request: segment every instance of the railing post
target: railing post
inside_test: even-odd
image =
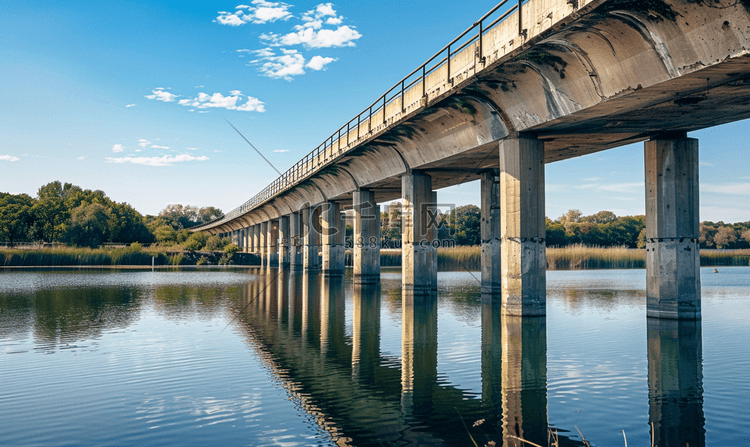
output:
[[[404,79],[402,79],[401,84],[401,105],[402,113],[406,112],[405,111],[405,109],[404,104],[405,106],[404,97],[405,92],[404,89]]]
[[[481,20],[479,23],[479,38],[478,36],[479,43],[478,41],[479,47],[479,61],[483,63],[484,63],[483,50],[483,23]]]
[[[524,34],[523,33],[522,12],[522,6],[523,0],[518,0],[518,32],[519,36]]]
[[[451,55],[450,44],[447,48],[447,83],[451,83],[451,78],[450,74],[451,68]]]
[[[357,118],[358,123],[357,130],[357,140],[359,140],[360,136],[361,118],[361,113]]]
[[[426,64],[422,66],[422,87],[423,92],[422,97],[425,97],[426,95]]]
[[[385,126],[386,122],[386,95],[383,95],[383,123]]]

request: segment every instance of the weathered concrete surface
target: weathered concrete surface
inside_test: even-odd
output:
[[[303,226],[301,212],[294,212],[290,214],[290,236],[291,240],[290,251],[290,266],[293,271],[302,270],[304,266],[303,259],[303,254],[304,250],[303,245],[304,240],[303,235]]]
[[[501,228],[500,179],[498,170],[489,170],[482,173],[480,189],[481,193],[481,220],[480,224],[481,238],[481,291],[483,299],[500,299],[502,292],[501,251],[502,243]]]
[[[278,219],[274,219],[268,223],[266,240],[267,246],[266,254],[267,262],[267,266],[270,267],[278,266],[279,257],[278,250],[278,236],[279,234]]]
[[[546,315],[546,263],[544,177],[544,145],[541,141],[530,138],[510,138],[503,141],[500,146],[500,197],[501,217],[500,232],[502,240],[501,245],[501,264],[502,312],[509,315]]]
[[[345,268],[344,256],[345,246],[345,238],[346,232],[344,219],[342,218],[340,206],[337,202],[328,202],[322,206],[321,218],[322,236],[322,271],[326,276],[343,275]]]
[[[645,143],[646,221],[647,312],[647,316],[677,319],[700,319],[701,313],[700,291],[699,212],[698,172],[699,168],[698,140],[682,136],[673,137],[667,136],[653,139]]]
[[[279,242],[278,263],[280,267],[286,267],[290,265],[290,215],[284,215],[279,218]]]
[[[354,224],[353,229],[353,274],[355,284],[373,284],[380,281],[380,248],[381,230],[380,209],[376,202],[374,193],[368,190],[360,189],[353,193]]]
[[[316,272],[320,270],[321,266],[319,253],[320,245],[320,222],[321,206],[313,206],[302,211],[304,238],[304,249],[303,260],[304,270],[310,272]]]
[[[405,294],[426,295],[436,288],[437,266],[437,247],[433,244],[437,229],[434,220],[436,204],[433,195],[430,176],[418,171],[412,171],[410,175],[403,175],[402,180],[403,197],[402,206],[402,288]]]

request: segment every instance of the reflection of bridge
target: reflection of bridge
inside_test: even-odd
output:
[[[428,294],[435,286],[436,265],[435,232],[428,219],[436,204],[436,189],[478,179],[482,181],[483,288],[500,296],[505,314],[544,315],[545,306],[544,164],[645,140],[648,316],[693,319],[700,316],[700,287],[698,255],[698,142],[685,133],[750,117],[750,6],[743,0],[656,0],[645,2],[618,0],[506,0],[426,63],[403,80],[260,193],[224,217],[197,229],[232,235],[244,250],[258,252],[271,263],[299,265],[311,271],[321,268],[332,274],[343,270],[343,224],[339,212],[341,205],[354,208],[354,274],[363,283],[378,279],[379,202],[403,198],[403,287],[414,294]]]
[[[478,398],[455,387],[440,383],[438,377],[437,300],[426,300],[421,304],[405,304],[402,308],[402,351],[400,360],[383,356],[380,352],[381,288],[376,285],[355,285],[351,299],[353,310],[352,334],[349,338],[344,331],[346,302],[343,278],[324,278],[318,274],[296,274],[281,270],[278,276],[262,275],[258,281],[248,284],[243,296],[240,326],[273,373],[294,398],[333,436],[354,445],[471,445],[460,418],[467,420],[472,435],[482,446],[490,440],[503,441],[504,446],[521,446],[520,438],[548,446],[546,319],[509,316],[492,311],[491,303],[482,304],[482,396]],[[649,412],[657,445],[704,445],[700,324],[692,321],[683,322],[648,319]],[[559,446],[583,445],[578,441],[561,436]],[[485,418],[485,424],[471,428],[471,422]]]

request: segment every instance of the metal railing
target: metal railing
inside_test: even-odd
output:
[[[401,114],[406,113],[405,97],[407,92],[421,84],[421,100],[427,97],[427,77],[442,67],[446,67],[446,84],[452,84],[451,69],[451,58],[459,53],[473,43],[477,43],[476,55],[480,63],[485,63],[483,38],[486,33],[518,10],[518,35],[524,35],[521,6],[529,0],[514,0],[513,4],[496,18],[491,18],[497,11],[512,0],[503,0],[462,33],[416,69],[403,78],[359,114],[337,130],[323,142],[256,195],[222,217],[196,228],[213,225],[220,222],[232,220],[272,198],[279,193],[291,188],[343,154],[364,136],[372,135],[374,129],[381,125],[387,125],[387,107],[400,99]],[[475,35],[466,36],[473,31],[477,31]],[[366,125],[366,133],[361,131]]]

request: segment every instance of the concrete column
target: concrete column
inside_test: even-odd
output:
[[[543,142],[531,138],[508,138],[500,142],[500,207],[502,211],[500,220],[501,248],[501,309],[504,314],[521,316],[546,314],[546,255],[545,232],[544,151]]]
[[[286,215],[279,218],[279,240],[278,263],[280,267],[286,267],[290,265],[290,215]]]
[[[260,224],[259,235],[259,248],[258,253],[261,259],[261,266],[267,266],[267,238],[269,221],[265,221]]]
[[[303,241],[303,228],[301,212],[293,212],[290,217],[290,266],[292,270],[299,271],[303,269],[302,255],[303,247],[302,245]]]
[[[484,300],[497,298],[499,302],[502,296],[501,283],[501,225],[500,188],[500,179],[498,170],[482,172],[481,181],[481,267],[482,277],[481,291]]]
[[[340,206],[337,202],[328,202],[322,206],[321,216],[322,236],[322,269],[325,276],[344,275],[345,267],[344,251],[345,249],[345,222],[341,215]]]
[[[320,227],[319,218],[320,220],[321,207],[316,205],[303,210],[304,240],[304,249],[303,260],[304,270],[310,272],[316,272],[320,270],[319,248],[320,240]]]
[[[431,183],[431,177],[423,172],[414,171],[409,175],[402,176],[402,193],[403,197],[402,218],[402,287],[408,296],[423,296],[428,294],[436,287],[437,269],[437,248],[433,244],[437,231],[434,220],[435,206]]]
[[[251,235],[251,252],[254,253],[258,253],[259,249],[259,232],[260,226],[259,224],[255,224],[252,228]]]
[[[274,266],[278,266],[278,237],[279,231],[278,220],[272,220],[268,222],[268,224],[266,241],[267,245],[267,266],[270,267]]]
[[[701,315],[700,284],[699,222],[698,141],[682,134],[655,138],[645,143],[646,219],[647,314],[650,317],[680,319],[699,319]]]
[[[355,284],[374,284],[380,281],[380,241],[381,235],[379,207],[375,201],[374,192],[364,189],[360,189],[353,192],[354,225],[353,240],[353,272]]]
[[[649,419],[652,424],[652,436],[657,446],[705,446],[705,417],[703,408],[702,359],[702,347],[701,324],[699,320],[678,320],[659,318],[647,318],[648,356]]]

